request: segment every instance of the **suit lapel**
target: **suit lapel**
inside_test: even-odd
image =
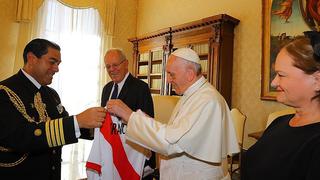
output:
[[[106,100],[108,100],[110,96],[112,88],[112,87],[114,83],[113,82],[108,85],[110,86],[106,88],[105,97],[106,95]]]
[[[113,84],[112,80],[111,82],[107,83],[105,87],[103,89],[101,100],[101,106],[106,106],[106,104],[109,99]]]
[[[133,78],[133,76],[131,74],[130,72],[122,88],[118,97],[119,99],[123,100],[126,96],[130,88],[129,89],[131,82],[132,84]]]

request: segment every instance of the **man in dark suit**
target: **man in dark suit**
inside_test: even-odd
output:
[[[57,180],[61,179],[61,147],[65,144],[76,143],[81,133],[79,128],[91,128],[100,127],[104,120],[107,111],[102,107],[98,107],[90,108],[79,114],[74,116],[70,116],[62,105],[59,97],[56,91],[47,86],[52,82],[53,76],[59,69],[58,67],[61,61],[60,47],[54,43],[44,39],[34,39],[26,45],[23,55],[24,59],[24,66],[18,73],[1,82],[0,83],[0,179],[10,179]]]
[[[106,69],[112,81],[106,84],[103,89],[102,93],[101,104],[102,107],[106,106],[106,103],[109,99],[114,98],[121,99],[125,104],[131,108],[136,110],[140,109],[147,114],[152,117],[154,117],[154,112],[153,103],[150,91],[147,83],[132,76],[128,71],[128,61],[125,55],[121,49],[111,49],[107,51],[104,60]],[[145,166],[149,166],[154,169],[155,165],[155,157],[154,152],[149,161],[146,161]]]

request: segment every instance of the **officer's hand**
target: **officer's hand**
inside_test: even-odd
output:
[[[94,107],[90,108],[77,115],[76,116],[78,123],[80,128],[92,128],[101,127],[101,126],[105,119],[106,113],[107,112],[105,108],[101,107]]]

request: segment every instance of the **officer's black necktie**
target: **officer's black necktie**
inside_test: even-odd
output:
[[[112,94],[111,99],[117,99],[118,93],[118,86],[116,82],[114,85],[114,88]]]

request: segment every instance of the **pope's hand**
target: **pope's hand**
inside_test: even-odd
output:
[[[124,103],[119,99],[110,99],[107,103],[107,107],[106,105],[108,112],[109,112],[116,115],[117,116],[121,117],[121,119],[125,121],[127,123],[133,111]]]

